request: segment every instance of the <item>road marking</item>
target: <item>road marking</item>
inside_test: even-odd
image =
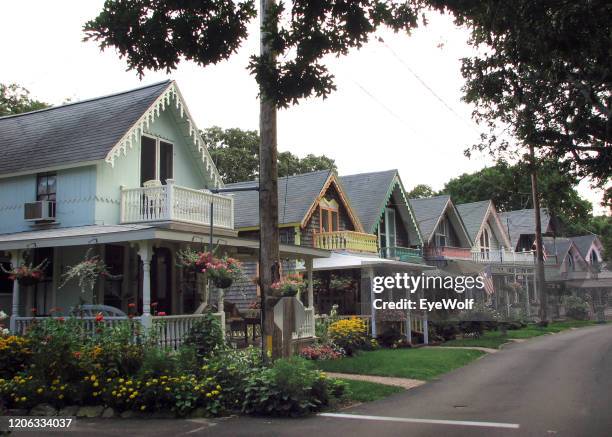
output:
[[[384,421],[410,423],[436,424],[445,425],[469,426],[478,427],[486,427],[501,428],[518,429],[521,425],[510,423],[489,422],[473,421],[447,420],[431,419],[408,418],[381,416],[361,415],[353,414],[331,413],[321,413],[319,416],[327,417],[353,419],[363,420]]]

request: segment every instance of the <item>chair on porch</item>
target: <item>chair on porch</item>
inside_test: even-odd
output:
[[[106,317],[123,317],[128,318],[127,314],[121,310],[115,307],[104,305],[85,304],[80,306],[74,307],[71,309],[70,314],[74,316],[85,317],[94,317],[99,314],[101,314]]]
[[[223,304],[225,315],[227,336],[229,341],[236,344],[241,343],[246,347],[248,342],[247,328],[246,319],[242,316],[235,303],[224,301]]]

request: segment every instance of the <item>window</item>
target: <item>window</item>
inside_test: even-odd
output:
[[[168,179],[173,179],[173,145],[169,142],[148,136],[143,135],[141,138],[141,185],[150,180],[160,180],[164,185]]]
[[[328,201],[325,199],[323,199],[320,204],[320,232],[333,232],[339,230],[339,209],[338,204],[334,200]]]
[[[57,177],[56,173],[43,173],[37,175],[37,201],[47,200],[56,201],[56,185]]]
[[[480,238],[480,248],[481,254],[483,254],[487,258],[490,251],[490,237],[489,228],[485,227],[482,232]]]
[[[438,227],[438,229],[436,233],[436,245],[439,247],[443,247],[447,245],[447,237],[448,233],[447,222],[445,219],[442,219]]]

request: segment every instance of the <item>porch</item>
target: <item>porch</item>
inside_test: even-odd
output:
[[[464,259],[468,260],[472,259],[472,253],[471,248],[460,247],[444,246],[431,246],[425,248],[424,253],[425,258],[434,260],[439,259]]]
[[[378,253],[377,239],[377,235],[351,231],[334,231],[330,232],[320,232],[314,234],[314,247],[321,249],[331,250],[350,251],[369,253]]]
[[[501,248],[495,250],[489,250],[485,251],[477,250],[472,250],[472,261],[480,263],[494,263],[517,264],[535,265],[535,251],[529,251],[517,252]]]
[[[189,232],[190,227],[182,230],[143,225],[120,225],[116,226],[86,226],[74,229],[51,229],[0,236],[0,261],[19,265],[24,251],[33,252],[35,261],[48,257],[50,263],[45,275],[35,286],[22,286],[16,281],[10,281],[11,312],[10,327],[13,332],[23,333],[31,323],[44,317],[69,316],[73,308],[83,305],[105,305],[115,309],[106,315],[101,322],[111,326],[123,323],[137,324],[156,332],[161,346],[178,348],[192,326],[200,319],[205,308],[212,308],[228,335],[232,335],[231,322],[224,300],[223,290],[210,287],[200,275],[177,267],[177,252],[189,246],[199,246],[210,240],[207,234]],[[61,275],[68,267],[81,261],[88,248],[93,248],[95,254],[103,260],[114,278],[100,278],[91,293],[81,291],[74,282],[60,289]],[[227,233],[213,239],[221,252],[242,260],[256,260],[258,256],[258,241],[235,238]],[[281,256],[290,259],[300,259],[312,266],[312,258],[329,256],[328,252],[305,247],[282,244],[280,250]],[[314,336],[314,312],[311,299],[307,308],[301,307],[301,323],[293,334],[294,340]],[[85,326],[85,330],[93,332],[95,324],[95,313],[77,317]],[[255,333],[255,323],[251,323],[251,332]],[[58,306],[63,309],[57,314]]]

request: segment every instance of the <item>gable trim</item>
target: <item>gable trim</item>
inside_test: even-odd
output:
[[[150,106],[134,124],[110,150],[104,160],[113,168],[115,160],[122,155],[125,156],[128,148],[131,149],[139,140],[140,136],[147,131],[149,127],[161,114],[166,108],[171,106],[173,101],[178,112],[181,118],[186,120],[188,124],[188,134],[191,141],[200,156],[201,163],[207,175],[210,179],[215,187],[223,186],[221,178],[195,123],[192,118],[175,81],[172,81],[165,90]]]
[[[306,224],[319,205],[319,202],[324,198],[325,194],[332,184],[334,185],[339,195],[341,201],[347,211],[356,232],[360,232],[365,233],[364,229],[358,217],[350,204],[348,198],[339,184],[337,177],[334,173],[331,173],[319,193],[310,206],[300,224],[301,228],[305,228]]]
[[[483,219],[480,225],[479,230],[474,239],[473,244],[475,246],[477,245],[485,225],[488,221],[490,216],[492,216],[504,240],[504,244],[510,249],[513,247],[506,232],[497,213],[492,201],[489,201],[489,203]]]

